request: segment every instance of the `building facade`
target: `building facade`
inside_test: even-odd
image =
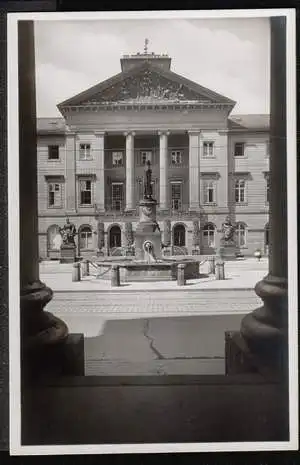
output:
[[[143,195],[143,182],[146,161],[150,160],[153,180],[153,196],[158,201],[157,217],[166,247],[165,252],[171,254],[215,254],[223,222],[228,215],[236,226],[236,241],[238,249],[245,255],[252,255],[257,248],[267,254],[268,242],[269,140],[269,115],[251,115],[229,116],[236,103],[171,71],[171,58],[166,55],[157,55],[146,52],[142,54],[123,56],[121,60],[121,73],[58,105],[63,118],[42,118],[37,121],[38,143],[38,179],[39,251],[41,259],[54,259],[59,257],[60,241],[59,227],[63,226],[67,215],[78,230],[77,242],[78,256],[94,256],[98,254],[120,255],[133,243],[135,227],[138,221],[138,204]]]

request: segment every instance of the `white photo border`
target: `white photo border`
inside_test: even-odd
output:
[[[8,201],[9,273],[9,343],[10,367],[10,455],[48,455],[154,453],[182,452],[273,451],[294,450],[298,449],[298,325],[297,314],[298,302],[297,255],[297,194],[296,123],[296,28],[295,23],[296,9],[278,9],[246,10],[179,11],[100,12],[40,13],[12,13],[7,15],[8,69]],[[20,344],[20,280],[19,257],[20,249],[19,226],[19,181],[18,74],[18,20],[44,21],[105,20],[181,19],[250,18],[285,16],[287,39],[286,47],[287,99],[287,172],[288,233],[289,329],[289,390],[290,440],[286,442],[202,443],[132,444],[77,445],[25,446],[21,445]]]

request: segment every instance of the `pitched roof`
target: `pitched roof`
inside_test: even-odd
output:
[[[66,124],[64,118],[55,117],[51,118],[48,118],[44,117],[42,118],[37,118],[37,132],[40,134],[44,133],[47,134],[51,133],[56,134],[64,134],[66,130]]]
[[[148,62],[143,62],[143,63],[125,72],[121,72],[73,97],[64,101],[57,105],[58,109],[61,110],[67,106],[73,106],[82,105],[104,92],[105,90],[122,83],[127,79],[142,76],[142,73],[151,72],[179,86],[183,86],[193,93],[193,99],[196,100],[195,95],[201,100],[208,101],[215,103],[229,105],[233,107],[236,102],[226,97],[208,89],[186,78],[171,71],[163,69]]]
[[[264,130],[268,131],[270,128],[270,114],[247,114],[241,115],[235,114],[237,115],[230,115],[228,122],[228,128],[233,131],[236,130]]]

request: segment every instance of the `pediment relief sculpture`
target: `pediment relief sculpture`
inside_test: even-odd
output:
[[[176,102],[181,101],[198,101],[208,102],[207,98],[203,97],[194,91],[179,83],[170,80],[156,72],[150,70],[146,70],[139,74],[128,77],[121,81],[109,87],[91,98],[85,103],[126,102],[137,102],[139,103],[155,101],[172,101]]]

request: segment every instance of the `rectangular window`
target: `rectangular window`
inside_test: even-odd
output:
[[[203,141],[203,157],[214,157],[214,142],[209,141],[205,141],[204,143]]]
[[[171,165],[181,165],[182,163],[182,151],[178,150],[173,150],[175,151],[171,151]]]
[[[112,210],[117,211],[122,211],[123,209],[123,197],[124,199],[123,190],[123,183],[112,183]]]
[[[59,146],[57,145],[49,145],[48,148],[48,159],[51,160],[59,160]]]
[[[236,142],[234,146],[234,156],[237,157],[243,157],[245,153],[245,143],[241,142]]]
[[[49,183],[48,186],[48,204],[49,208],[61,208],[62,206],[62,194],[61,183]]]
[[[90,180],[80,180],[80,205],[84,206],[85,205],[92,205],[92,181]]]
[[[180,181],[176,182],[172,182],[171,185],[171,198],[172,210],[181,210],[182,206],[182,182]]]
[[[91,159],[91,145],[86,143],[81,143],[79,146],[79,156],[80,160],[86,160]]]
[[[146,164],[149,160],[151,164],[153,164],[152,155],[152,151],[141,151],[140,154],[140,165],[146,165]]]
[[[112,166],[115,167],[123,167],[123,152],[121,151],[115,151],[113,152],[112,153]]]
[[[235,182],[235,202],[238,203],[245,203],[246,199],[246,183],[244,179],[237,179]]]
[[[203,181],[204,193],[204,203],[207,204],[215,204],[216,202],[216,181],[214,180],[205,180]]]

